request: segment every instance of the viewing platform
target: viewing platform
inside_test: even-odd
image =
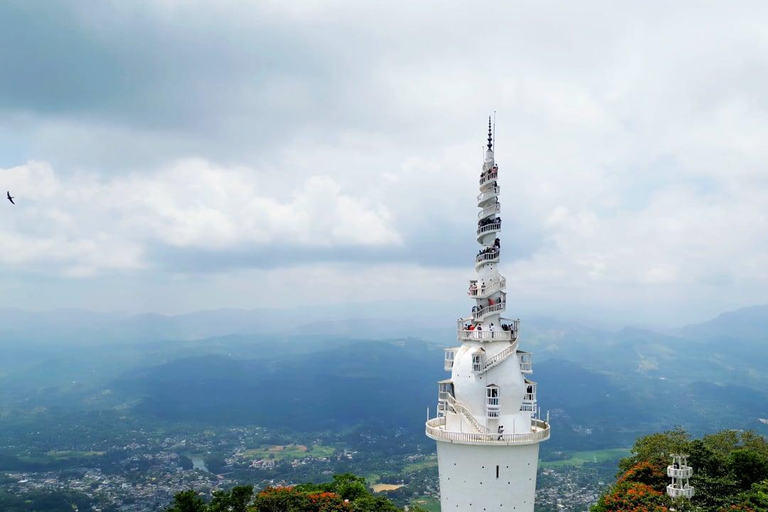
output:
[[[457,320],[457,337],[458,341],[517,341],[519,329],[519,319],[514,320],[510,319],[501,318],[500,321],[502,325],[494,331],[486,330],[467,329],[464,327],[474,319],[470,317],[468,318],[461,318]],[[506,324],[507,329],[503,328]]]
[[[692,498],[694,495],[694,488],[690,486],[680,488],[673,485],[667,485],[667,493],[670,497],[675,498],[679,497]]]
[[[498,291],[504,291],[506,288],[506,278],[500,276],[499,280],[487,285],[483,284],[478,285],[478,280],[471,280],[468,291],[468,295],[473,298],[484,299]]]
[[[478,228],[477,232],[477,236],[478,242],[483,237],[488,234],[492,232],[497,232],[501,230],[501,222],[494,222],[496,223],[491,223]]]
[[[433,440],[459,444],[476,445],[521,445],[539,443],[550,438],[550,426],[545,420],[531,419],[531,431],[527,433],[504,434],[472,432],[468,433],[460,432],[450,432],[445,430],[446,417],[437,417],[426,422],[426,435]]]
[[[479,180],[479,184],[481,187],[486,186],[493,183],[497,181],[498,177],[498,168],[494,167],[493,169],[488,172],[484,173]]]
[[[667,466],[667,476],[673,478],[690,478],[693,472],[692,468],[688,466],[684,466],[679,468],[676,468],[672,466]]]
[[[476,259],[475,269],[478,270],[482,265],[487,264],[494,263],[498,263],[500,258],[500,250],[496,250],[482,253],[477,256]]]

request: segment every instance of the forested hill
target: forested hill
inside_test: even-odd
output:
[[[403,512],[386,498],[372,494],[368,489],[364,478],[349,474],[334,475],[332,482],[320,484],[307,483],[291,487],[269,487],[254,495],[253,488],[249,486],[236,487],[228,491],[214,491],[211,501],[207,502],[194,490],[185,491],[177,494],[167,512]],[[427,512],[419,507],[409,507],[411,512]]]
[[[699,439],[692,439],[684,430],[679,429],[645,436],[637,440],[632,450],[632,456],[621,460],[616,484],[604,493],[597,505],[592,508],[591,512],[665,512],[669,510],[707,512],[768,511],[768,443],[765,438],[748,431],[725,430]],[[696,490],[692,500],[684,498],[671,499],[666,494],[666,487],[671,481],[666,475],[666,468],[671,462],[670,453],[688,453],[688,464],[694,472],[689,484]]]

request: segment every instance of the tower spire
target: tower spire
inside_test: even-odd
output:
[[[493,144],[492,121],[491,116],[490,115],[489,117],[488,126],[488,138],[487,149],[492,152]]]

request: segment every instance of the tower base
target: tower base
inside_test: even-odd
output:
[[[451,443],[438,441],[437,446],[441,502],[442,512],[497,511],[533,512],[534,507],[539,447],[539,443],[519,445],[495,446]]]

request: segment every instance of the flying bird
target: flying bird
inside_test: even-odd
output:
[[[15,205],[15,202],[13,201],[14,197],[11,196],[9,191],[7,191],[7,198],[11,203]]]

